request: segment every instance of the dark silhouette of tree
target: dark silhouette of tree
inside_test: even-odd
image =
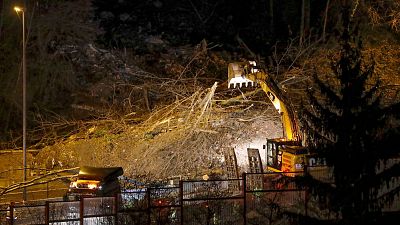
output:
[[[382,101],[385,96],[380,88],[380,81],[374,76],[374,64],[366,65],[361,52],[362,48],[361,39],[358,33],[357,25],[353,26],[350,7],[346,2],[343,6],[341,21],[343,26],[339,39],[341,48],[339,60],[332,64],[333,75],[323,80],[320,76],[314,75],[314,87],[308,91],[308,98],[310,107],[305,108],[302,115],[303,125],[308,137],[308,145],[326,159],[327,165],[333,169],[334,184],[324,183],[308,176],[301,180],[321,202],[324,202],[328,209],[337,213],[337,220],[330,223],[341,224],[381,224],[383,218],[382,208],[390,205],[395,197],[399,197],[400,185],[399,179],[400,164],[394,160],[399,157],[399,147],[395,140],[400,137],[399,126],[400,104],[383,105]],[[319,220],[312,220],[317,224],[323,224]],[[311,220],[307,220],[309,225]]]

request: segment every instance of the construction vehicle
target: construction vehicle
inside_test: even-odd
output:
[[[304,166],[311,162],[316,162],[317,160],[313,158],[306,148],[302,144],[302,137],[299,131],[299,127],[294,112],[285,99],[285,97],[276,83],[265,71],[257,67],[255,61],[251,61],[243,63],[230,63],[228,66],[228,87],[230,88],[256,86],[260,86],[281,116],[283,131],[283,138],[267,139],[266,148],[266,170],[276,172],[293,172],[293,174],[304,171]]]
[[[79,173],[75,179],[71,181],[69,188],[65,196],[66,199],[71,200],[76,200],[82,197],[93,197],[114,196],[121,191],[121,187],[118,178],[123,175],[123,171],[122,167],[94,167],[84,166],[79,168]]]

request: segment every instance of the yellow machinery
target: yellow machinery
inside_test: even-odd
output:
[[[260,86],[278,111],[281,116],[283,131],[283,137],[276,139],[267,139],[266,150],[266,155],[267,171],[282,172],[302,172],[305,164],[308,153],[307,149],[302,146],[301,137],[293,110],[283,101],[284,97],[279,88],[272,78],[264,71],[256,67],[256,63],[252,60],[247,63],[230,63],[228,67],[229,88],[255,86]]]
[[[97,167],[81,166],[77,178],[71,182],[68,190],[65,196],[66,199],[72,199],[70,200],[79,199],[82,197],[95,196],[114,196],[121,191],[118,177],[123,175],[123,167]]]

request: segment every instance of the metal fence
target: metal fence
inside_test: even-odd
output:
[[[297,214],[307,215],[306,189],[298,187],[294,181],[293,177],[301,173],[287,173],[277,173],[249,174],[244,177],[245,187],[245,203],[244,216],[245,224],[289,224],[289,221],[293,222],[293,218],[290,219],[285,216],[287,211]]]
[[[194,225],[223,224],[244,224],[243,217],[243,205],[244,201],[243,186],[243,179],[234,179],[232,180],[223,180],[201,181],[185,181],[181,182],[181,199],[182,203],[181,212],[181,218],[182,224]]]
[[[260,224],[289,224],[288,220],[284,216],[283,211],[289,211],[302,214],[307,214],[306,193],[304,189],[297,188],[290,173],[245,173],[241,179],[219,180],[181,181],[177,187],[162,187],[140,188],[121,193],[113,197],[103,197],[83,198],[78,201],[48,201],[40,203],[12,203],[0,207],[0,224],[18,225],[22,224],[37,225],[41,224],[46,225],[110,224],[115,225],[123,224],[176,225],[182,224],[191,225]]]
[[[93,224],[112,225],[167,225],[241,225],[261,225],[265,224],[272,225],[297,224],[296,217],[288,217],[289,214],[296,215],[314,215],[317,204],[313,204],[313,199],[307,194],[307,190],[296,185],[294,177],[298,173],[244,173],[241,179],[217,180],[196,180],[180,181],[178,186],[146,187],[138,186],[112,197],[101,197],[83,198],[78,201],[50,201],[15,203],[0,205],[0,224],[15,225],[25,224],[30,225],[89,225]],[[317,167],[306,170],[316,178],[326,181],[332,181],[329,171]],[[386,211],[390,218],[396,218],[399,214],[398,207]],[[395,200],[400,206],[400,198]]]

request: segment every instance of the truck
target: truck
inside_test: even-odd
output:
[[[71,200],[78,200],[82,197],[95,197],[114,196],[121,192],[121,187],[118,178],[123,175],[123,167],[96,167],[84,166],[80,167],[78,175],[70,183],[69,188],[65,196],[66,199]]]
[[[267,139],[266,144],[266,170],[274,172],[289,172],[293,175],[304,171],[304,165],[315,165],[318,161],[321,165],[325,164],[324,160],[319,158],[315,154],[311,154],[307,148],[303,145],[302,136],[294,111],[277,84],[268,74],[265,70],[258,68],[255,61],[247,61],[249,62],[231,63],[228,66],[228,88],[239,88],[253,86],[260,86],[281,116],[283,130],[283,134],[281,138]]]

